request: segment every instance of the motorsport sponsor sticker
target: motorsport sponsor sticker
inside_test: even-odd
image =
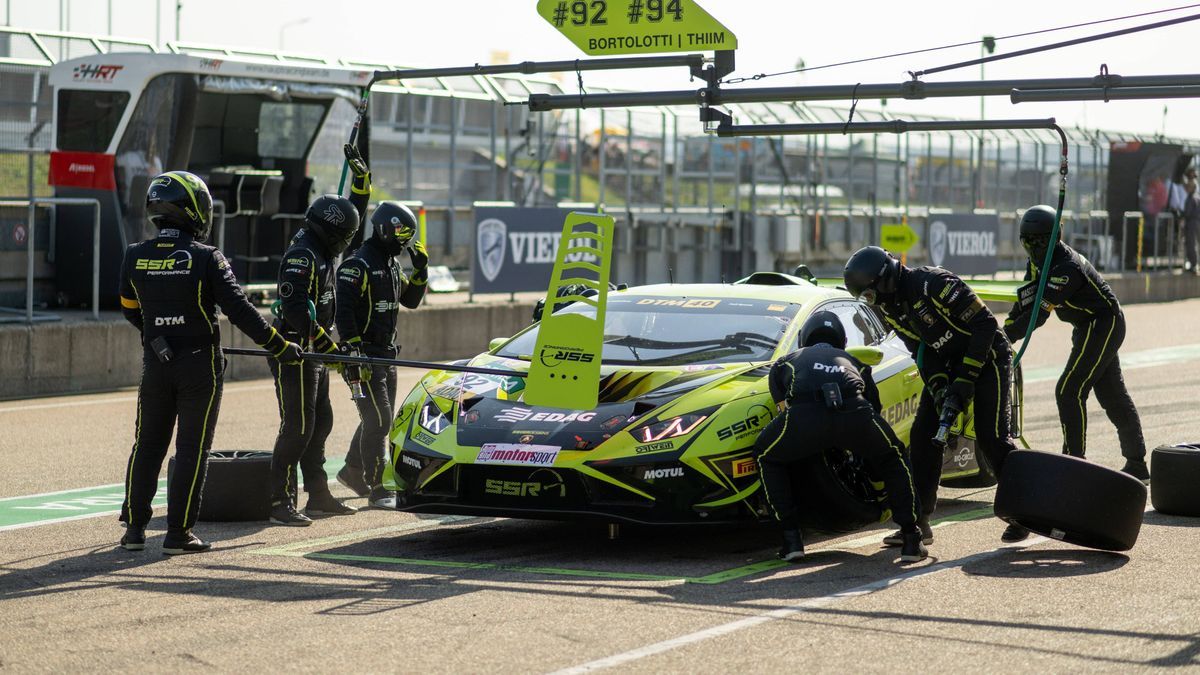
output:
[[[487,443],[482,446],[475,460],[475,464],[525,465],[523,466],[551,466],[556,460],[561,448],[557,446],[529,444],[495,443]]]
[[[537,13],[585,53],[594,56],[708,50],[732,50],[737,48],[737,37],[693,0],[538,0]]]
[[[752,456],[732,461],[732,472],[733,478],[740,478],[758,473],[758,468],[757,463]]]
[[[640,445],[635,448],[635,452],[638,454],[648,453],[674,449],[674,441],[662,441],[644,445]]]

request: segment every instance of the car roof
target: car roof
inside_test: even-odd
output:
[[[845,290],[826,286],[819,286],[806,282],[796,284],[769,285],[752,283],[736,283],[730,284],[708,283],[680,284],[657,284],[633,287],[620,291],[612,291],[613,295],[621,294],[642,295],[660,297],[681,297],[740,298],[792,303],[806,305],[831,299],[849,299],[850,295]]]

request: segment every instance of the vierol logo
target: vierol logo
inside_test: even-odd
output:
[[[495,281],[504,265],[507,234],[507,226],[502,220],[491,218],[479,223],[477,234],[477,258],[480,270],[488,281]]]

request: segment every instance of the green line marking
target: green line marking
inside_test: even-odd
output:
[[[1153,367],[1188,361],[1200,360],[1200,344],[1191,344],[1145,350],[1120,354],[1121,367],[1123,371],[1133,369]],[[1064,368],[1060,365],[1031,368],[1025,371],[1024,384],[1030,384],[1047,381],[1056,381]]]
[[[125,496],[123,484],[111,484],[84,488],[79,488],[16,497],[0,498],[0,531],[10,530],[69,521],[119,514]],[[158,510],[167,505],[167,479],[159,478],[152,506]],[[325,462],[326,472],[333,478],[344,464],[343,458]]]

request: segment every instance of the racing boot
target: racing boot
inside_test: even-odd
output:
[[[311,518],[317,518],[333,516],[353,515],[358,512],[356,508],[345,504],[333,497],[331,493],[326,491],[315,495],[310,495],[305,510],[305,515]]]
[[[911,532],[905,532],[902,534],[903,540],[901,548],[900,562],[918,562],[928,557],[928,552],[923,542],[923,533],[918,529],[914,528]]]
[[[378,509],[396,510],[398,507],[398,501],[396,493],[385,489],[381,485],[371,489],[368,499],[369,508]]]
[[[364,479],[362,468],[346,464],[336,475],[337,481],[342,485],[353,492],[359,497],[367,497],[370,491],[370,487]]]
[[[1149,485],[1150,477],[1148,466],[1144,460],[1127,459],[1121,471],[1137,479],[1144,484]]]
[[[126,550],[133,551],[142,551],[145,547],[145,526],[127,525],[126,530],[120,541],[120,547]]]
[[[172,529],[168,531],[163,543],[163,554],[168,555],[177,555],[206,552],[212,548],[211,544],[202,540],[192,533],[190,529]]]
[[[1030,530],[1016,523],[1010,523],[1001,536],[1001,541],[1005,543],[1013,543],[1021,541],[1027,538],[1030,534]]]
[[[920,540],[923,545],[931,545],[933,542],[933,533],[927,517],[923,516],[916,524],[922,536]],[[904,530],[897,530],[887,536],[882,540],[883,546],[894,547],[904,545]]]
[[[782,531],[782,545],[777,556],[783,560],[789,562],[800,560],[805,554],[801,530],[795,529],[786,529]]]
[[[296,527],[303,527],[311,525],[312,521],[309,517],[296,511],[294,505],[288,501],[273,505],[270,515],[270,522],[274,524]]]

